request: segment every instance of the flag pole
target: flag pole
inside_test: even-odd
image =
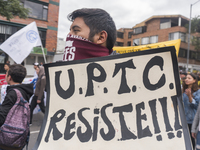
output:
[[[42,52],[43,52],[44,61],[46,64],[46,58],[44,52],[43,45],[41,43]]]

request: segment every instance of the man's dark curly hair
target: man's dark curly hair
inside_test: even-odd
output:
[[[7,76],[9,76],[10,75],[13,81],[17,83],[22,83],[22,82],[26,76],[27,72],[26,73],[26,68],[23,66],[19,64],[15,64],[11,65],[8,71]]]
[[[97,34],[102,31],[106,31],[108,35],[106,43],[107,44],[106,47],[110,50],[112,49],[115,43],[116,39],[116,27],[114,22],[110,15],[104,10],[98,8],[94,9],[84,8],[83,9],[79,9],[74,11],[70,14],[68,15],[68,19],[73,22],[77,17],[82,17],[85,23],[90,29],[89,39],[93,39],[94,35]]]

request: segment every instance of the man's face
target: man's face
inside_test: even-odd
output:
[[[39,67],[37,67],[35,69],[38,76],[40,70]]]
[[[35,69],[39,66],[34,65],[34,69]]]
[[[68,34],[81,36],[82,37],[89,40],[94,43],[102,46],[106,47],[107,33],[106,31],[102,31],[103,33],[103,34],[100,32],[96,34],[92,37],[88,36],[90,35],[90,29],[85,23],[82,17],[77,17],[73,22],[70,28],[70,32]]]
[[[4,70],[6,70],[6,72],[9,68],[9,67],[6,63],[4,66]]]
[[[73,35],[77,35],[90,40],[89,37],[90,32],[90,28],[86,25],[83,19],[84,18],[79,17],[75,18],[75,19],[70,27],[70,31],[69,34]]]

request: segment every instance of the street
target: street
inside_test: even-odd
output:
[[[30,130],[30,138],[28,146],[28,150],[32,150],[34,146],[38,136],[40,129],[41,126],[43,121],[44,114],[41,112],[38,113],[33,115],[32,127],[31,125]],[[26,150],[26,146],[25,148],[22,150]]]

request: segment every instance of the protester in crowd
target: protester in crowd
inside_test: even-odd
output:
[[[34,78],[37,78],[38,76],[36,72],[36,68],[40,67],[39,66],[39,63],[35,62],[37,63],[33,63],[35,71],[34,76]]]
[[[180,71],[180,76],[181,88],[182,86],[184,81],[187,75],[187,73],[183,71]]]
[[[7,82],[10,86],[7,87],[7,96],[6,94],[5,99],[3,102],[1,106],[0,104],[0,126],[2,126],[10,109],[12,108],[15,103],[17,99],[17,95],[14,89],[18,89],[21,93],[24,98],[24,99],[28,101],[31,96],[32,96],[33,92],[33,85],[31,84],[21,84],[26,75],[26,68],[21,65],[17,64],[13,64],[15,65],[11,65],[9,69],[6,74],[6,80]]]
[[[5,64],[4,65],[5,74],[9,69],[10,65],[11,64],[7,63]]]
[[[5,62],[8,64],[10,64],[10,61],[8,60]]]
[[[2,104],[6,95],[6,91],[8,84],[2,84],[4,85],[0,85],[1,91],[1,95],[0,106]],[[9,70],[10,65],[8,62],[7,64],[8,60],[5,65],[4,63],[4,67],[5,73]]]
[[[183,84],[183,100],[185,112],[186,118],[188,125],[190,133],[191,135],[191,128],[195,114],[196,114],[197,109],[200,99],[200,89],[198,89],[197,78],[198,77],[191,73],[187,75],[184,83]],[[191,136],[192,144],[194,148],[195,145],[195,139]]]
[[[65,51],[63,56],[63,60],[66,61],[96,57],[107,56],[112,53],[112,49],[115,43],[116,39],[116,29],[115,24],[113,20],[109,14],[105,11],[101,9],[93,9],[83,8],[85,9],[80,9],[73,11],[70,15],[69,13],[68,19],[73,22],[70,28],[70,31],[67,37]]]
[[[31,102],[31,117],[30,124],[32,124],[32,121],[33,111],[37,105],[38,104],[42,112],[45,113],[44,97],[44,92],[46,84],[46,80],[44,68],[43,66],[36,66],[36,67],[34,66],[35,69],[37,74],[38,74],[38,78],[36,84],[35,92]]]
[[[193,122],[191,130],[192,134],[192,136],[195,140],[196,138],[196,150],[200,150],[200,126],[199,128],[200,120],[200,105],[199,105],[195,116]]]

